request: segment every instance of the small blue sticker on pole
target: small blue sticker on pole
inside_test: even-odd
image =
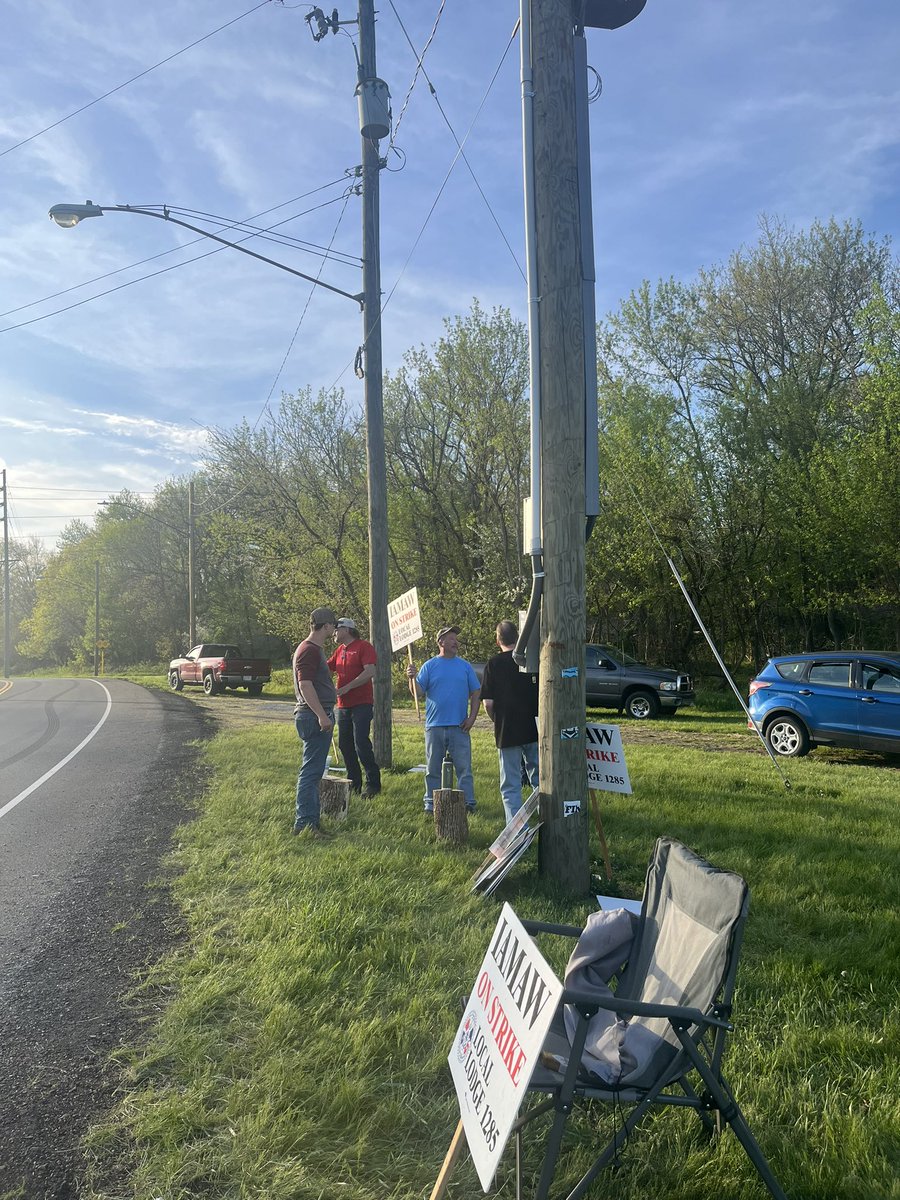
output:
[[[576,740],[579,734],[579,727],[567,727],[561,729],[560,734],[561,740]]]
[[[579,674],[579,670],[578,667],[573,666],[561,669],[561,676],[564,678],[577,678]]]

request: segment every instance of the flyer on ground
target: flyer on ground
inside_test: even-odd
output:
[[[448,1058],[469,1149],[483,1190],[488,1192],[564,988],[507,902],[503,909],[470,994]]]

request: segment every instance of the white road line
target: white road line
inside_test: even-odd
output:
[[[112,704],[111,696],[107,688],[97,680],[89,680],[102,688],[107,698],[106,708],[101,718],[88,735],[68,754],[59,762],[29,786],[0,809],[0,819],[30,795],[66,765],[90,742],[99,731],[108,717]]]

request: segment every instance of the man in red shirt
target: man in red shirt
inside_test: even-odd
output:
[[[370,732],[373,710],[373,678],[375,674],[377,656],[373,645],[360,637],[354,621],[345,617],[338,620],[335,633],[338,648],[328,661],[328,668],[337,674],[337,712],[338,744],[346,766],[351,789],[367,797],[377,795],[381,789],[380,770],[375,758],[370,737]],[[366,787],[362,792],[362,769],[366,770]]]

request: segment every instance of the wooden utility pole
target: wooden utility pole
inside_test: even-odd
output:
[[[6,468],[2,472],[2,483],[0,487],[2,491],[3,503],[4,597],[3,669],[3,677],[8,679],[10,668],[11,649],[10,628],[11,598],[10,591],[10,559],[9,536],[9,501]]]
[[[195,586],[195,529],[194,506],[194,482],[189,480],[188,487],[188,612],[189,636],[189,648],[193,648],[196,643]]]
[[[374,681],[373,748],[376,759],[381,766],[390,766],[392,761],[392,714],[391,643],[387,612],[388,598],[388,520],[382,384],[383,379],[381,318],[379,177],[380,159],[378,139],[362,135],[362,222],[366,444],[368,489],[369,577],[369,616],[371,637],[378,659]],[[358,79],[359,89],[377,78],[376,61],[374,0],[359,0],[358,16],[360,53]]]
[[[96,678],[99,673],[100,631],[100,561],[95,559],[95,625],[93,674]]]
[[[535,215],[539,293],[542,414],[541,478],[544,585],[541,630],[539,723],[541,812],[540,863],[542,873],[573,894],[586,894],[590,882],[584,724],[585,720],[584,638],[586,624],[584,582],[585,497],[584,492],[584,339],[572,0],[531,0],[531,19],[534,107]],[[568,806],[578,805],[573,815],[564,815]]]

